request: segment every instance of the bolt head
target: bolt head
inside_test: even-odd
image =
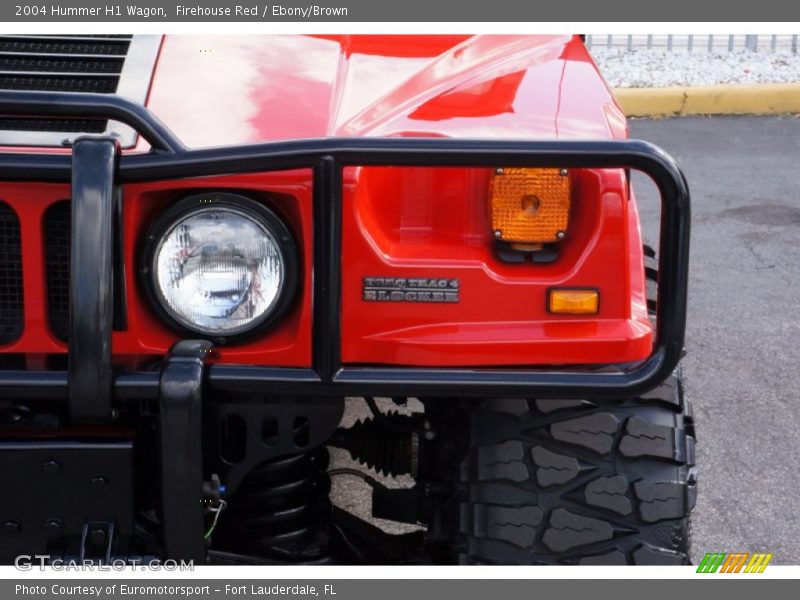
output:
[[[495,173],[497,175],[503,175],[504,173],[504,169],[502,168],[496,168]]]
[[[9,521],[4,522],[0,530],[4,537],[9,537],[17,535],[21,532],[21,527],[18,522],[9,520]]]
[[[52,536],[56,535],[60,532],[62,525],[61,520],[57,518],[47,519],[44,523],[44,527],[47,533],[47,535]]]
[[[568,170],[566,169],[560,169],[559,173],[561,177],[565,176],[568,176]]]
[[[500,238],[502,237],[503,233],[501,230],[495,230],[493,233],[494,237],[499,239]]]
[[[107,537],[107,533],[105,529],[101,528],[93,528],[89,533],[89,540],[92,545],[98,546],[102,546],[106,544]]]
[[[559,239],[559,240],[564,238],[566,234],[565,233],[564,231],[558,231],[556,234],[556,238]]]
[[[60,471],[61,467],[60,463],[55,460],[47,460],[42,465],[42,473],[47,476],[51,477],[55,475]]]
[[[91,490],[94,492],[101,492],[105,491],[107,487],[108,481],[105,477],[101,476],[96,476],[91,478],[90,483]]]

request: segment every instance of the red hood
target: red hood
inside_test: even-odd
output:
[[[605,138],[626,136],[624,119],[580,40],[569,36],[178,36],[165,36],[152,85],[148,106],[190,147],[211,146],[286,139],[334,136],[389,136],[400,135],[517,138]]]

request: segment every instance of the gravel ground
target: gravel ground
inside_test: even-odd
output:
[[[612,88],[632,88],[723,84],[730,83],[750,84],[757,83],[800,83],[800,55],[789,52],[754,52],[742,49],[729,52],[671,52],[654,49],[646,49],[596,48],[591,50],[600,70]]]

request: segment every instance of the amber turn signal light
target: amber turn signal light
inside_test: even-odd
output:
[[[599,307],[599,291],[590,289],[549,289],[548,308],[551,313],[560,314],[573,314],[577,315],[590,314],[597,314]]]
[[[525,244],[541,244],[559,241],[566,235],[570,205],[570,178],[567,170],[555,168],[505,168],[496,170],[491,179],[489,196],[493,233],[495,238],[505,242]]]

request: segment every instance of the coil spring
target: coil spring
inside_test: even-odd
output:
[[[251,471],[231,498],[220,528],[220,542],[236,551],[295,562],[315,561],[326,556],[331,505],[329,498],[330,478],[327,473],[329,458],[327,448],[321,447],[306,453],[275,458],[260,464]]]

